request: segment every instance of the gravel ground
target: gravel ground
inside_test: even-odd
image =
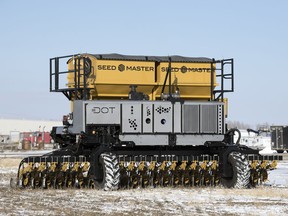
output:
[[[0,160],[0,215],[220,215],[288,215],[288,162],[282,162],[278,164],[278,169],[270,173],[270,182],[265,186],[261,186],[251,189],[225,189],[220,187],[212,188],[166,188],[144,189],[122,190],[110,192],[89,189],[78,190],[74,189],[64,190],[45,190],[39,189],[35,190],[27,189],[23,190],[19,189],[11,189],[9,185],[10,178],[16,176],[17,169],[20,159],[12,159],[6,158]]]

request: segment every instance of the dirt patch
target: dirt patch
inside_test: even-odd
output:
[[[10,168],[17,168],[19,165],[22,159],[18,158],[0,158],[0,169],[1,167]]]
[[[8,187],[0,187],[0,212],[14,215],[99,215],[169,215],[232,215],[285,215],[288,211],[287,203],[288,201],[287,195],[288,189],[270,188],[266,189],[262,188],[250,190],[229,190],[222,188],[213,188],[209,189],[203,188],[163,188],[143,189],[123,190],[112,192],[107,192],[99,190],[71,190],[55,190],[27,189],[23,190],[11,189]]]
[[[227,189],[220,187],[197,187],[193,188],[179,187],[153,188],[113,191],[109,192],[100,190],[86,189],[47,190],[39,189],[10,189],[10,178],[15,178],[17,174],[17,169],[21,159],[11,158],[0,158],[0,216],[5,215],[109,215],[114,215],[118,216],[127,215],[229,215],[288,215],[288,187],[282,184],[282,188],[262,186],[251,189]],[[283,178],[288,178],[285,174],[287,171],[286,164],[279,166],[279,173],[273,178],[277,178],[283,174]]]

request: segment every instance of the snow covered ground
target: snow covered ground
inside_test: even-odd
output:
[[[39,189],[35,190],[27,189],[23,190],[19,189],[10,189],[9,184],[10,178],[16,176],[17,168],[20,159],[14,158],[0,158],[0,215],[288,215],[288,161],[283,161],[278,164],[278,169],[270,172],[270,182],[256,188],[248,189],[227,189],[219,187],[213,188],[165,188],[124,190],[109,192],[89,189],[78,190],[74,189],[64,190],[45,190]]]

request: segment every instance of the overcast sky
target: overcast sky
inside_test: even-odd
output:
[[[44,1],[28,1],[0,0],[1,37],[0,44],[0,71],[1,75],[0,94],[0,117],[7,118],[16,118],[54,120],[61,119],[63,114],[69,113],[70,107],[68,100],[60,93],[49,93],[49,58],[60,56],[86,52],[95,54],[116,53],[131,55],[179,55],[193,57],[209,57],[217,59],[234,58],[235,64],[235,92],[225,96],[229,97],[229,120],[238,121],[252,125],[267,122],[271,124],[288,124],[287,93],[288,71],[288,1],[284,0],[273,1],[263,0],[248,1],[244,0],[240,1],[196,1],[192,0],[182,1],[155,0],[135,1],[107,1],[58,1],[54,0]]]

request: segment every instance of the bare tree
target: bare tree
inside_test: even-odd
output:
[[[264,131],[269,130],[270,126],[271,125],[267,122],[261,124],[257,124],[256,126],[257,130],[261,130]]]
[[[229,128],[235,128],[242,129],[246,129],[250,128],[250,125],[242,122],[236,121],[227,121],[228,127]]]

